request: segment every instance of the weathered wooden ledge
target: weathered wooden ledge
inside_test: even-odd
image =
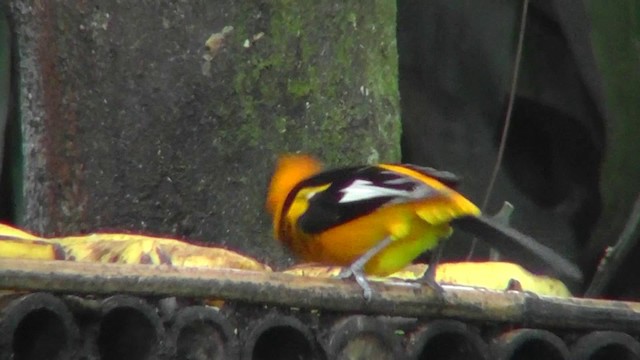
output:
[[[237,270],[180,268],[165,266],[83,263],[77,262],[0,259],[0,289],[11,290],[80,294],[126,294],[143,296],[212,298],[310,309],[396,316],[451,318],[466,320],[518,324],[522,326],[582,330],[617,330],[640,334],[640,303],[576,298],[561,298],[543,297],[528,293],[511,291],[501,292],[465,287],[446,286],[444,298],[439,297],[426,286],[400,282],[381,283],[371,282],[375,293],[370,302],[363,300],[361,288],[354,282],[336,279],[309,277],[273,272],[256,272]]]

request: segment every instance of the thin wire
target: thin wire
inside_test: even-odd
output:
[[[524,0],[523,4],[516,54],[514,64],[513,73],[507,110],[505,117],[505,122],[502,131],[498,152],[494,166],[481,208],[484,213],[491,197],[500,168],[503,160],[506,143],[511,122],[511,118],[517,87],[525,33],[527,18],[529,4],[529,0]],[[467,257],[467,261],[472,258],[477,242],[477,238],[473,238],[471,248]]]

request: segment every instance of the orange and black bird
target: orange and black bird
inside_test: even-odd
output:
[[[304,261],[346,267],[343,276],[353,276],[363,289],[365,298],[370,298],[371,291],[364,274],[385,276],[403,268],[424,252],[436,249],[441,240],[452,234],[452,223],[479,236],[501,252],[512,253],[524,250],[534,254],[562,275],[578,280],[582,276],[576,266],[524,234],[481,215],[479,208],[454,189],[459,179],[451,173],[407,164],[382,164],[347,167],[324,171],[320,162],[308,155],[287,155],[280,157],[268,191],[266,206],[272,216],[275,236]],[[436,271],[429,271],[424,281],[435,289],[440,290],[433,277]],[[430,269],[436,269],[432,262]]]

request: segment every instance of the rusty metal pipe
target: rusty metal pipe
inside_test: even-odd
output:
[[[478,330],[460,321],[448,320],[437,320],[429,322],[410,334],[408,346],[409,359],[414,360],[420,360],[424,359],[435,360],[485,360],[489,359],[488,346],[481,338]]]
[[[97,346],[101,360],[112,360],[123,359],[142,360],[158,358],[164,350],[162,346],[164,342],[164,329],[155,308],[150,305],[143,299],[131,296],[121,295],[115,295],[104,300],[101,305],[102,313],[97,340]]]
[[[569,359],[569,352],[563,340],[549,331],[537,329],[519,329],[505,333],[493,340],[490,346],[491,358],[497,360],[533,360],[537,359],[552,360],[565,360]]]
[[[320,360],[324,359],[324,355],[309,327],[293,316],[271,313],[260,319],[248,324],[246,333],[242,336],[243,342],[241,359],[246,360],[266,360],[270,359],[291,360],[303,359],[316,360]]]
[[[7,297],[0,300],[0,359],[43,360],[48,359],[63,360],[74,359],[78,357],[76,345],[79,338],[79,331],[72,314],[62,300],[48,293],[32,293],[17,297]]]
[[[169,342],[174,358],[179,359],[235,360],[239,358],[239,342],[235,333],[237,328],[215,308],[207,306],[190,306],[180,310],[175,317],[169,335]]]
[[[631,336],[625,333],[610,331],[596,331],[583,336],[575,342],[571,348],[571,360],[607,360],[611,359],[622,360],[640,360],[640,343]]]

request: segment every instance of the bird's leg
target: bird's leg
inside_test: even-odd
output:
[[[432,250],[432,253],[427,270],[423,276],[419,281],[420,282],[427,285],[433,289],[438,295],[442,295],[444,293],[444,289],[439,285],[435,279],[437,267],[439,263],[442,256],[443,251],[443,247],[442,242],[439,242],[437,246]]]
[[[372,294],[372,290],[368,282],[364,273],[364,267],[368,261],[389,245],[393,240],[392,236],[388,236],[366,252],[360,257],[352,263],[349,267],[345,268],[339,273],[338,277],[342,279],[353,277],[363,290],[364,292],[364,297],[368,302],[371,298]]]

